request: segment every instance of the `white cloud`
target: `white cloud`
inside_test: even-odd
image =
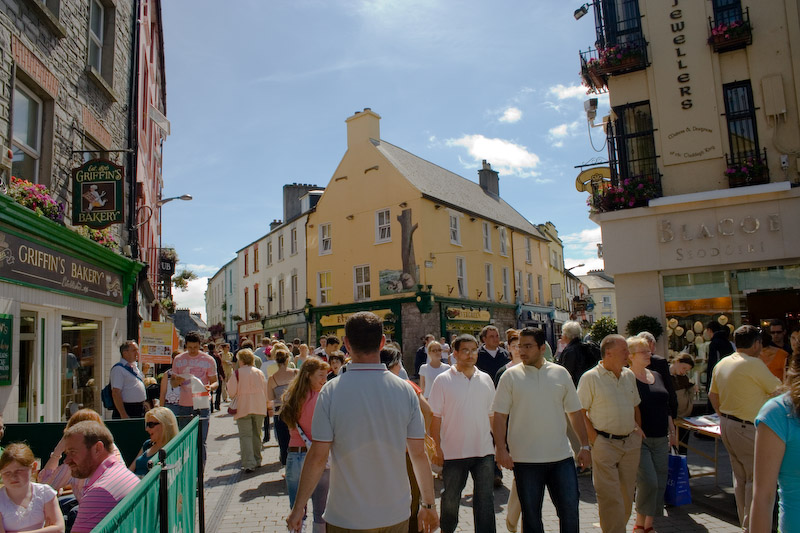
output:
[[[601,230],[599,226],[582,230],[582,231],[561,236],[562,241],[565,249],[565,266],[568,268],[575,265],[584,264],[584,267],[577,267],[571,271],[575,274],[584,274],[589,270],[603,269],[604,265],[603,260],[597,257],[598,244],[602,242]]]
[[[548,137],[554,147],[562,147],[564,139],[568,137],[573,136],[577,133],[580,124],[578,120],[569,124],[565,123],[559,125],[549,129],[548,132]]]
[[[566,268],[570,268],[571,265],[583,264],[584,266],[574,268],[569,271],[576,275],[584,275],[590,270],[604,270],[604,264],[603,260],[596,257],[589,259],[574,259],[565,257],[565,262]]]
[[[213,275],[218,271],[220,267],[215,265],[195,264],[184,264],[180,263],[182,264],[177,265],[176,270],[178,272],[184,268],[191,271],[197,275]]]
[[[462,147],[467,149],[469,154],[475,160],[467,165],[472,168],[483,159],[487,160],[498,171],[503,174],[510,174],[522,177],[534,177],[539,174],[535,171],[540,162],[539,156],[529,151],[526,147],[505,139],[495,138],[488,138],[479,134],[465,135],[457,139],[446,139],[445,144],[451,147]]]
[[[580,85],[576,85],[566,86],[562,84],[558,84],[549,88],[548,93],[555,96],[558,100],[573,99],[583,99],[587,97],[587,88]]]
[[[178,308],[187,308],[192,312],[199,312],[204,320],[206,320],[205,301],[205,293],[207,288],[209,277],[205,276],[188,282],[188,288],[186,292],[176,289],[173,290],[173,298]]]
[[[585,229],[579,232],[568,234],[561,236],[561,239],[565,246],[574,249],[581,249],[587,251],[596,251],[596,244],[602,242],[601,227],[594,227],[589,229]]]
[[[511,106],[505,109],[502,115],[498,120],[501,122],[511,123],[515,123],[522,119],[522,112],[519,108]]]

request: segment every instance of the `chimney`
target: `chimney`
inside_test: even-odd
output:
[[[481,187],[485,192],[499,198],[499,181],[498,172],[491,169],[491,165],[486,160],[482,160],[482,169],[478,170],[479,178],[479,183]]]
[[[275,219],[270,224],[270,231],[272,231],[276,228],[280,226],[283,222],[281,220]]]
[[[347,127],[347,140],[348,148],[353,147],[360,143],[367,142],[371,139],[380,140],[380,131],[379,122],[381,117],[369,108],[364,108],[364,111],[356,111],[354,115],[346,119]]]
[[[292,220],[298,216],[303,212],[301,199],[310,191],[320,189],[317,185],[292,183],[283,186],[283,220],[288,221]]]

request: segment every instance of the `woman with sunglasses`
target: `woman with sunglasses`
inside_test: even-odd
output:
[[[65,529],[64,518],[59,508],[55,490],[48,485],[32,482],[32,478],[35,459],[32,451],[26,444],[14,443],[5,448],[0,458],[0,476],[3,486],[0,490],[0,513],[2,520],[0,531],[30,531],[38,533],[63,533]]]
[[[150,410],[145,413],[145,428],[150,437],[143,445],[135,460],[130,464],[129,469],[141,478],[145,476],[150,469],[149,464],[160,449],[162,449],[170,440],[176,436],[179,431],[176,417],[171,410],[165,407],[157,407]]]

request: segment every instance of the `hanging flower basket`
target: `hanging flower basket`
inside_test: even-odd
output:
[[[63,225],[65,208],[64,203],[55,200],[51,197],[50,192],[44,185],[32,183],[12,176],[10,180],[10,184],[8,188],[8,196],[21,205],[36,212],[37,214]]]
[[[721,23],[711,29],[711,34],[708,41],[715,52],[724,52],[743,48],[752,43],[752,32],[749,22],[740,20],[729,23]]]

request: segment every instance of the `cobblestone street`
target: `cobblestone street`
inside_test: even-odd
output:
[[[239,464],[239,447],[235,424],[232,417],[226,414],[224,405],[223,411],[212,414],[208,443],[208,463],[205,474],[206,532],[214,533],[286,532],[285,518],[289,510],[286,488],[278,458],[278,449],[274,437],[264,449],[264,464],[252,474],[241,472]],[[660,533],[705,531],[716,532],[734,532],[740,529],[736,526],[728,460],[720,443],[720,484],[725,490],[715,489],[713,476],[694,478],[692,484],[694,503],[683,507],[667,509],[664,517],[656,520],[656,528]],[[590,477],[579,477],[581,500],[580,507],[581,531],[600,532],[595,496]],[[504,471],[504,487],[495,490],[495,506],[498,533],[505,532],[506,505],[512,480],[511,472]],[[470,481],[463,494],[458,531],[473,531],[471,502],[472,494]],[[558,531],[558,520],[554,508],[546,496],[544,512],[545,531]],[[694,444],[713,454],[713,442],[693,440]],[[697,456],[690,456],[690,466],[693,472],[700,468],[709,468],[707,463],[694,464]],[[437,494],[441,489],[441,482],[436,482]],[[631,520],[628,529],[634,528]]]

